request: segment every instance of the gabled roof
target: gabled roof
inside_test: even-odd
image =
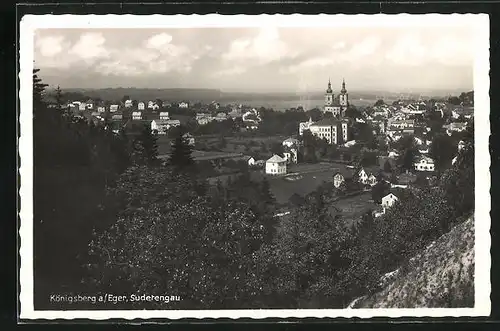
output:
[[[295,143],[299,142],[299,140],[295,138],[290,137],[290,138],[285,139],[283,142],[283,143],[287,142],[291,143]]]
[[[267,162],[271,163],[284,162],[287,160],[283,158],[278,155],[274,154],[273,156],[266,161]]]

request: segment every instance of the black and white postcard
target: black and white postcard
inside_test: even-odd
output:
[[[488,316],[490,312],[490,275],[489,32],[489,16],[480,14],[375,15],[25,15],[20,24],[20,319],[56,319],[241,318]]]

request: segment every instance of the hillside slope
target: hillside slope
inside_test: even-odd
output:
[[[350,308],[441,308],[474,307],[474,217],[471,216],[427,247],[423,252],[411,259],[408,263],[397,270],[386,275],[382,285],[383,290],[370,296],[360,298],[351,303]]]

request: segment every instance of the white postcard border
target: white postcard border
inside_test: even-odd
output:
[[[488,316],[491,310],[490,293],[491,289],[490,278],[490,216],[491,200],[489,192],[491,183],[489,169],[490,165],[489,142],[490,129],[489,116],[489,17],[485,14],[457,14],[445,15],[437,14],[415,15],[406,14],[388,15],[384,14],[370,15],[256,15],[211,15],[178,15],[170,16],[152,15],[148,16],[134,15],[25,15],[20,24],[20,136],[19,140],[20,166],[20,237],[20,318],[25,319],[70,319],[79,318],[101,320],[113,318],[132,319],[166,318],[170,319],[195,318],[249,318],[260,319],[264,318],[349,317],[367,318],[376,317],[441,317]],[[32,102],[32,74],[34,54],[34,33],[36,29],[65,28],[135,28],[246,27],[274,26],[279,27],[357,27],[366,26],[403,27],[429,25],[436,26],[463,26],[467,24],[477,30],[474,70],[475,130],[475,307],[454,309],[442,308],[394,309],[343,309],[261,310],[145,310],[34,311],[33,299],[33,125]]]

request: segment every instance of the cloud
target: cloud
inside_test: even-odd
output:
[[[397,41],[393,47],[388,50],[385,57],[390,61],[391,61],[395,64],[402,65],[414,66],[421,65],[424,58],[428,52],[422,44],[419,36],[415,34],[409,34],[401,37]]]
[[[86,33],[81,35],[77,43],[69,50],[69,54],[75,55],[79,57],[84,60],[91,61],[101,58],[109,57],[110,53],[104,45],[106,41],[102,33]]]
[[[216,72],[215,71],[214,76],[230,76],[242,74],[246,72],[247,70],[245,67],[241,66],[235,66],[228,69],[224,69]]]
[[[353,62],[354,61],[358,61],[365,57],[375,54],[379,47],[381,43],[380,39],[376,37],[367,37],[360,42],[353,45],[346,53],[342,54],[342,60],[347,61]]]
[[[307,71],[320,69],[337,64],[350,63],[354,63],[358,65],[365,63],[364,58],[375,54],[379,48],[381,43],[380,39],[373,37],[369,37],[359,42],[353,44],[349,49],[344,41],[340,41],[329,47],[324,49],[324,54],[313,56],[297,64],[293,64],[290,66],[281,70],[281,73],[286,73],[290,74],[303,73]]]
[[[433,59],[442,64],[453,65],[472,65],[474,54],[473,55],[474,48],[469,45],[459,38],[458,37],[444,36],[434,41],[431,47],[431,54]]]
[[[255,60],[261,65],[281,59],[285,57],[295,56],[297,52],[293,50],[284,42],[280,38],[278,29],[274,27],[268,27],[264,28],[261,28],[256,36],[252,38],[244,38],[233,41],[230,45],[229,49],[226,53],[222,54],[222,58],[227,61],[244,61]]]
[[[298,64],[289,66],[288,68],[284,68],[280,73],[286,73],[293,74],[304,71],[325,67],[331,65],[335,64],[335,55],[331,54],[328,56],[321,56],[308,59]]]
[[[336,42],[332,47],[333,50],[337,50],[342,49],[346,47],[346,43],[342,41],[338,41],[340,42]]]
[[[148,39],[145,45],[149,48],[160,49],[164,47],[172,41],[172,36],[166,33],[162,33],[155,35]]]
[[[60,36],[48,36],[38,39],[37,38],[36,46],[42,56],[47,57],[51,57],[56,55],[63,51],[63,47],[65,47],[65,41],[64,37]]]
[[[414,34],[408,34],[399,38],[393,47],[389,49],[386,55],[387,59],[398,65],[417,66],[424,65],[427,63],[432,63],[442,65],[472,65],[473,57],[472,48],[470,44],[465,43],[457,37],[447,36],[442,36],[434,38],[425,42],[421,36]]]

